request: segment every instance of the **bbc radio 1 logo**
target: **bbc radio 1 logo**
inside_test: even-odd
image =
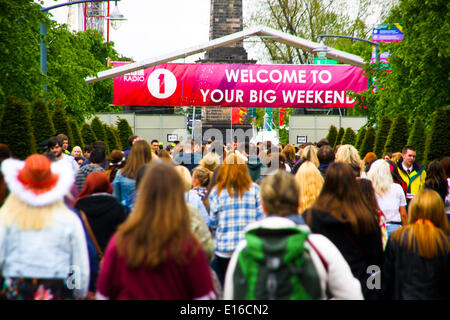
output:
[[[139,70],[132,72],[124,75],[124,76],[123,80],[126,82],[144,82],[145,80],[144,70]]]
[[[177,79],[171,71],[164,69],[157,69],[151,73],[149,77],[147,82],[147,86],[149,91],[155,98],[164,99],[170,97],[175,91],[177,87]]]

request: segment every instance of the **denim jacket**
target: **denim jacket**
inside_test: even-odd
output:
[[[0,266],[1,274],[5,277],[12,277],[61,279],[65,279],[69,289],[74,289],[75,297],[85,297],[88,291],[90,268],[85,234],[80,219],[67,208],[55,210],[52,225],[39,230],[21,230],[14,224],[8,227],[5,223],[0,223]]]
[[[134,192],[135,188],[136,180],[132,179],[122,176],[121,171],[122,170],[119,170],[116,175],[112,183],[114,190],[113,195],[117,198],[120,203],[123,203],[123,201],[127,201],[132,193]]]

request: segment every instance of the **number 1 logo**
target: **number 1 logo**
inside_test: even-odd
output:
[[[164,99],[170,97],[175,91],[177,87],[177,82],[176,78],[172,72],[168,70],[164,69],[157,69],[151,73],[148,79],[147,86],[150,92],[155,98]]]

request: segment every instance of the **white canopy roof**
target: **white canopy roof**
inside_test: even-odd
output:
[[[269,28],[269,27],[260,26],[235,33],[209,41],[209,42],[160,56],[154,57],[107,70],[99,72],[96,77],[90,77],[86,78],[86,83],[92,83],[118,76],[142,69],[165,63],[216,48],[228,45],[252,36],[261,36],[270,37],[279,42],[310,52],[316,48],[321,47],[320,43],[314,42],[295,36]],[[325,57],[347,64],[362,67],[366,64],[361,57],[342,51],[330,48]]]

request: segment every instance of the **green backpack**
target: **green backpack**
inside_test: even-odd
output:
[[[310,255],[309,248],[304,246],[307,241],[313,249],[312,243],[307,240],[309,232],[297,227],[273,229],[258,228],[247,231],[245,236],[247,243],[246,247],[240,252],[233,277],[234,291],[234,299],[241,300],[300,300],[319,299],[323,298],[319,276]],[[327,266],[319,252],[315,249],[326,270]]]

